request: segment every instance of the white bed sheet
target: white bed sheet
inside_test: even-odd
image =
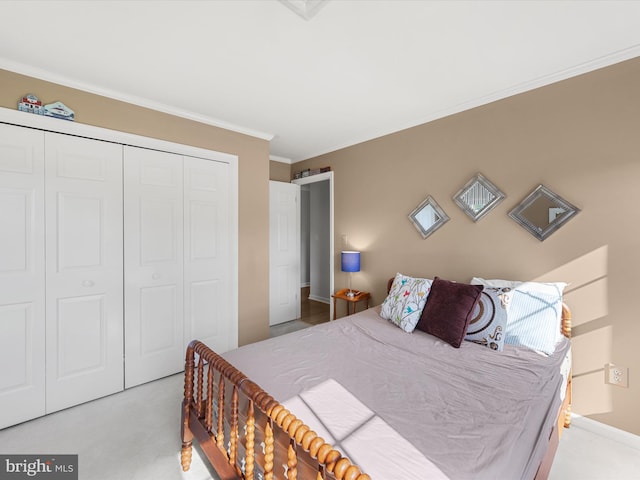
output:
[[[342,319],[253,344],[225,353],[224,357],[307,423],[320,422],[325,439],[334,443],[375,480],[392,480],[387,474],[389,465],[380,464],[380,448],[388,453],[392,466],[410,469],[402,479],[532,479],[542,459],[561,403],[560,391],[564,381],[561,372],[571,345],[563,339],[553,355],[543,356],[526,348],[507,345],[501,353],[467,341],[458,349],[418,330],[410,335],[378,316],[379,306]],[[348,418],[365,418],[370,420],[356,422],[359,428],[343,427]],[[319,396],[316,390],[325,388],[325,392]],[[327,395],[327,387],[337,393]]]

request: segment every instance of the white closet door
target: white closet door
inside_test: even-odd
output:
[[[45,414],[45,300],[44,235],[44,134],[40,131],[0,124],[0,217],[2,224],[0,232],[0,429]]]
[[[134,147],[125,147],[125,346],[125,384],[127,388],[180,371],[184,368],[183,331],[183,178],[182,156]]]
[[[192,339],[198,339],[220,353],[237,346],[237,339],[232,338],[231,297],[231,258],[229,204],[229,164],[189,157],[184,158],[185,183],[184,202],[185,220],[185,246],[184,250],[185,272],[185,347]]]
[[[46,180],[46,275],[47,413],[51,412],[119,391],[123,389],[123,278],[122,185],[122,145],[52,133],[45,133]]]

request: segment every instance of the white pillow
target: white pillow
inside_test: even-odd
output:
[[[507,319],[505,338],[505,344],[523,345],[546,354],[551,354],[555,350],[555,346],[562,337],[561,328],[563,291],[567,284],[563,282],[525,282],[496,279],[486,280],[475,276],[470,283],[512,290]]]
[[[430,291],[432,280],[421,278],[415,278],[397,273],[394,280],[388,295],[381,306],[380,316],[390,321],[408,333],[412,333],[418,322]]]
[[[471,284],[482,285],[489,287],[519,289],[522,291],[534,291],[554,295],[559,293],[561,296],[564,289],[568,284],[563,282],[543,282],[521,281],[514,281],[499,279],[485,279],[478,277],[473,277]]]

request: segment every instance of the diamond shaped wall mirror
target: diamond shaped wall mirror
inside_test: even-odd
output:
[[[495,185],[482,175],[478,173],[466,183],[462,189],[457,192],[453,198],[457,205],[475,222],[476,222],[499,204],[505,197],[504,193],[498,189]]]
[[[433,233],[445,223],[449,220],[448,216],[431,196],[428,196],[424,201],[413,210],[409,216],[410,220],[424,239]]]
[[[518,205],[507,214],[540,241],[544,240],[577,214],[580,210],[570,203],[544,186],[539,185]]]

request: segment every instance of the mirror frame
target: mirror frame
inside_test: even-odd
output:
[[[473,177],[454,195],[453,199],[458,206],[475,222],[479,220],[500,203],[505,198],[505,194],[497,187],[480,173],[478,173]],[[479,185],[491,193],[495,197],[491,201],[484,205],[480,210],[476,211],[467,203],[464,200],[464,195],[477,185]]]
[[[429,196],[421,203],[409,214],[408,218],[421,235],[423,239],[425,239],[446,223],[449,219],[449,217],[431,196]],[[431,206],[436,213],[441,218],[426,229],[417,219],[417,216],[426,206]]]
[[[541,184],[514,208],[510,211],[508,215],[519,224],[540,241],[544,240],[577,214],[581,210]],[[546,227],[542,228],[535,225],[528,219],[524,215],[524,211],[532,205],[537,200],[544,197],[552,201],[557,207],[566,210],[567,213],[558,217]]]

